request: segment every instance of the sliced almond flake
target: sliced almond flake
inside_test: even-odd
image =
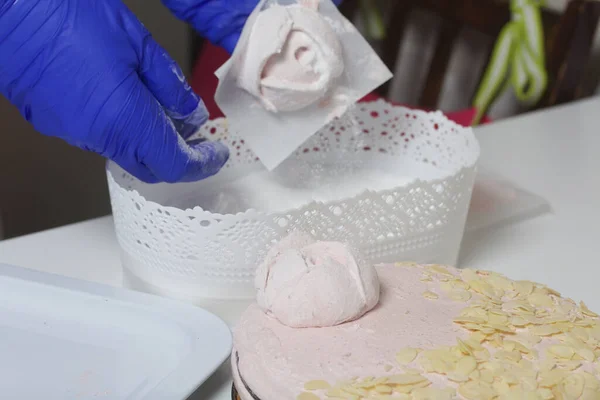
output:
[[[421,388],[414,390],[411,394],[413,400],[452,400],[455,395],[454,389],[448,388],[443,389],[437,388],[429,387],[427,388]]]
[[[582,311],[583,314],[589,317],[595,318],[599,318],[600,316],[596,313],[590,310],[589,309],[583,301],[580,302],[580,307]]]
[[[386,384],[387,382],[387,377],[380,377],[378,378],[377,378],[372,381],[374,386],[375,385]]]
[[[504,333],[513,333],[517,330],[513,327],[509,325],[496,324],[492,323],[487,323],[485,326]]]
[[[576,320],[573,324],[574,326],[585,327],[589,327],[593,326],[593,325],[596,320],[589,318],[584,319]]]
[[[592,337],[598,340],[600,340],[600,326],[594,326],[596,327],[588,328],[588,334]]]
[[[454,291],[454,287],[452,283],[453,282],[441,282],[440,285],[440,289],[443,291],[448,293]]]
[[[564,380],[563,385],[564,390],[566,395],[570,398],[577,399],[582,395],[585,387],[585,381],[584,377],[580,374],[572,373]]]
[[[529,330],[533,335],[542,336],[549,336],[557,334],[562,332],[560,328],[560,327],[553,325],[538,325],[540,326],[535,326],[530,328]]]
[[[507,316],[495,314],[490,312],[488,315],[488,320],[490,323],[499,324],[497,325],[506,324],[510,321],[509,320]]]
[[[481,374],[479,370],[475,370],[469,374],[469,379],[474,380],[480,380]]]
[[[361,400],[362,397],[361,396],[345,392],[342,392],[342,394],[341,398],[347,400]]]
[[[517,327],[523,327],[529,324],[529,322],[525,319],[519,316],[513,316],[510,321],[512,325],[513,325]]]
[[[463,280],[467,282],[473,280],[478,280],[479,278],[479,276],[475,270],[471,269],[462,269],[461,272],[461,276]]]
[[[572,318],[564,314],[560,314],[559,311],[553,310],[550,314],[549,316],[545,317],[545,323],[548,324],[566,323],[570,323]]]
[[[461,280],[454,280],[450,282],[455,288],[460,289],[468,290],[470,287],[467,283]]]
[[[451,381],[456,383],[460,383],[469,381],[470,377],[468,376],[457,373],[449,372],[451,373],[446,374],[447,379]]]
[[[394,392],[397,393],[410,393],[416,389],[430,386],[431,384],[430,380],[426,380],[412,385],[403,385],[395,386],[394,388]]]
[[[542,387],[552,388],[564,380],[571,372],[563,370],[557,369],[546,371],[540,371],[540,380],[539,385]]]
[[[575,355],[575,351],[571,346],[563,345],[553,345],[548,348],[548,352],[553,355],[563,359],[570,359]]]
[[[449,271],[444,266],[438,265],[431,265],[430,267],[429,265],[429,270],[445,275],[452,276],[453,278],[454,274]]]
[[[487,311],[481,307],[477,307],[473,306],[475,307],[469,307],[464,309],[460,314],[461,317],[469,317],[481,319],[486,320],[487,318]]]
[[[377,385],[374,390],[379,393],[386,394],[391,394],[392,392],[393,391],[391,386],[385,385]]]
[[[405,348],[396,354],[396,359],[398,363],[404,365],[404,364],[408,364],[415,360],[418,354],[418,350],[414,348]]]
[[[586,348],[580,348],[575,352],[583,359],[589,362],[594,362],[596,358],[596,356],[593,350]]]
[[[504,340],[506,341],[503,341],[503,349],[508,352],[515,350],[518,343],[513,341],[508,340]]]
[[[506,360],[510,361],[515,362],[515,363],[520,361],[522,357],[520,352],[516,351],[510,351],[499,350],[494,354],[494,358],[498,359],[499,360]]]
[[[511,373],[507,373],[505,372],[502,376],[503,381],[504,381],[510,385],[515,385],[519,383],[519,378],[515,375]]]
[[[485,319],[473,317],[459,316],[454,319],[454,322],[458,324],[474,324],[476,325],[483,324],[487,322]]]
[[[574,336],[583,341],[588,341],[590,338],[590,336],[587,329],[580,327],[577,326],[572,328],[571,332]]]
[[[501,395],[506,394],[510,392],[510,387],[507,383],[500,380],[492,382],[492,386],[496,392],[497,393]]]
[[[513,312],[519,312],[519,315],[524,316],[522,315],[526,313],[533,314],[536,309],[529,304],[521,300],[515,300],[506,302],[502,306],[503,310]]]
[[[547,292],[547,293],[557,297],[561,297],[562,296],[561,293],[553,289],[548,287],[544,287],[544,288]]]
[[[516,342],[514,351],[518,351],[524,354],[530,354],[534,352],[534,349],[528,347],[518,342]]]
[[[490,359],[490,354],[488,350],[486,349],[484,349],[480,351],[474,351],[474,355],[477,360],[480,361],[486,361]]]
[[[600,388],[600,380],[590,373],[586,371],[583,371],[582,374],[584,378],[586,388],[594,389],[595,390]]]
[[[495,396],[495,392],[491,385],[487,384],[483,382],[473,382],[472,381],[459,385],[458,390],[458,394],[469,400],[492,400]]]
[[[404,374],[400,375],[396,375],[388,377],[388,384],[395,385],[409,385],[407,386],[413,385],[427,381],[427,379],[421,375],[413,374]]]
[[[363,388],[355,387],[351,386],[347,386],[342,388],[342,392],[343,392],[360,397],[367,397],[368,395],[368,391]]]
[[[521,377],[520,381],[520,385],[521,385],[523,389],[529,392],[534,392],[537,390],[538,386],[537,380],[530,377]]]
[[[535,292],[531,294],[530,294],[527,299],[532,305],[540,307],[550,307],[554,306],[554,302],[551,297],[545,294],[533,291]]]
[[[323,380],[313,380],[308,382],[304,385],[304,389],[307,390],[311,391],[318,390],[326,390],[331,388],[331,385],[327,382]]]
[[[470,300],[472,296],[470,292],[463,290],[455,290],[450,292],[448,296],[451,300],[461,302],[466,302]]]
[[[434,300],[439,298],[439,297],[436,293],[429,291],[425,291],[423,294],[423,296],[424,298]]]
[[[433,371],[438,373],[441,374],[446,374],[450,372],[451,368],[447,363],[440,359],[433,359],[432,361],[431,359],[433,370]]]
[[[338,398],[342,398],[341,397],[343,393],[341,389],[337,387],[335,387],[326,391],[325,395],[328,397]]]
[[[384,371],[387,372],[391,371],[393,368],[393,366],[388,364],[387,363],[384,367]]]
[[[486,280],[493,286],[503,290],[504,291],[510,291],[514,290],[514,286],[513,281],[512,281],[501,275],[496,273],[494,273]]]
[[[490,285],[480,280],[476,280],[478,281],[468,281],[469,285],[470,285],[471,289],[489,298],[493,298],[500,297],[497,293],[498,291],[496,290]]]
[[[458,360],[458,362],[456,363],[454,372],[461,375],[467,376],[477,368],[477,362],[475,358],[470,356],[465,356]]]
[[[534,345],[540,343],[542,340],[542,338],[536,335],[533,335],[529,333],[524,333],[522,332],[518,334],[513,336],[512,335],[512,339],[518,341],[524,345]]]
[[[400,267],[418,267],[421,265],[415,262],[397,262],[396,261],[395,266]]]
[[[535,288],[535,284],[533,282],[522,280],[523,281],[518,281],[514,282],[515,290],[526,295],[528,295],[532,293],[534,288]]]
[[[505,311],[500,307],[496,307],[498,308],[493,308],[488,310],[488,313],[492,315],[494,315],[506,317],[508,318],[511,315],[507,312]]]
[[[465,343],[462,339],[458,338],[457,337],[457,341],[458,345],[457,346],[461,353],[465,355],[473,355],[473,353],[471,347]]]
[[[555,326],[563,332],[568,332],[573,328],[573,324],[571,323],[556,323]]]
[[[471,343],[478,342],[476,343],[481,343],[488,337],[478,332],[474,332],[476,333],[472,333],[467,341],[465,341],[469,346],[473,348]]]
[[[500,375],[505,372],[504,371],[504,367],[500,362],[496,361],[487,361],[489,362],[484,362],[479,364],[479,368],[482,373],[484,369],[485,370],[488,370],[492,372],[492,374],[496,375]]]
[[[488,341],[488,343],[494,347],[499,348],[501,348],[503,345],[503,335],[497,333],[493,333],[495,334],[489,336]]]
[[[411,368],[404,368],[404,370],[405,374],[420,375],[421,373],[422,372],[417,369]]]
[[[296,399],[299,400],[320,400],[322,399],[318,396],[312,393],[308,392],[304,392],[299,395],[298,395]]]
[[[600,391],[593,389],[585,388],[581,397],[579,400],[596,400],[600,399]]]
[[[541,398],[543,400],[551,400],[555,398],[555,397],[551,390],[547,388],[538,388],[537,393],[540,399]]]
[[[536,392],[534,391],[525,391],[524,393],[523,391],[522,398],[524,400],[539,400],[539,398]]]
[[[411,400],[411,396],[409,395],[400,395],[406,397],[399,397],[391,395],[385,394],[372,393],[368,398],[370,400],[397,400],[395,399]]]

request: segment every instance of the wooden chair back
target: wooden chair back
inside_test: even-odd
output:
[[[497,0],[391,0],[391,8],[388,20],[386,38],[380,43],[382,59],[392,71],[396,70],[400,47],[411,15],[414,11],[421,10],[434,14],[441,18],[441,26],[437,34],[433,59],[428,67],[425,83],[416,106],[428,109],[438,109],[441,92],[454,47],[462,30],[468,27],[496,39],[505,24],[510,20],[509,2]],[[592,94],[598,82],[598,77],[591,79],[586,78],[585,71],[589,60],[595,32],[600,16],[600,2],[593,0],[571,0],[564,13],[560,13],[544,10],[542,17],[546,40],[547,68],[549,80],[546,94],[536,107],[542,107],[571,101]],[[345,0],[341,7],[342,12],[353,21],[361,0]],[[390,95],[390,81],[377,90],[384,98]],[[492,41],[488,51],[488,60],[493,48]],[[483,69],[478,78],[478,84],[484,73]],[[469,93],[469,98],[473,97],[476,93]]]

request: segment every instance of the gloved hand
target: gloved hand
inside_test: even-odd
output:
[[[168,8],[180,19],[192,25],[199,34],[214,44],[222,47],[231,54],[235,48],[247,19],[259,2],[259,0],[162,0],[164,5]],[[343,0],[333,0],[334,3],[339,6]]]
[[[188,143],[184,141],[209,117],[204,105],[187,84],[179,67],[153,39],[149,33],[120,0],[0,0],[0,90],[41,133],[61,138],[80,148],[93,151],[113,160],[136,177],[147,182],[165,181],[170,182],[199,180],[215,174],[228,159],[228,150],[223,144],[214,142]]]

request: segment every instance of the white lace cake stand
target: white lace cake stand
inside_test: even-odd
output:
[[[130,176],[114,163],[108,163],[107,172],[116,232],[121,249],[125,274],[145,289],[159,294],[195,302],[208,298],[247,298],[253,296],[253,276],[255,268],[272,244],[292,230],[308,231],[319,239],[345,241],[362,250],[366,258],[375,263],[409,260],[455,265],[462,238],[479,156],[479,146],[471,129],[458,126],[439,113],[414,111],[380,101],[358,105],[352,116],[335,121],[315,135],[287,161],[271,173],[267,173],[250,150],[230,133],[224,120],[210,121],[197,135],[224,141],[232,151],[230,161],[218,176],[197,183],[147,185]],[[248,187],[243,182],[256,182],[260,186]],[[319,201],[309,201],[313,192]]]

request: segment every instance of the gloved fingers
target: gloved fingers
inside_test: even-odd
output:
[[[112,144],[104,155],[112,159],[136,177],[148,183],[192,181],[201,180],[217,173],[228,159],[229,152],[224,144],[212,142],[196,142],[191,147],[177,131],[173,123],[166,113],[163,107],[137,75],[133,74],[119,86],[103,109],[103,114],[98,117],[98,121],[110,121],[110,130],[113,131]],[[100,131],[107,128],[100,126]]]
[[[229,151],[226,146],[219,142],[210,142],[205,139],[196,139],[187,143],[187,147],[185,151],[194,154],[194,159],[188,164],[186,160],[183,165],[189,165],[184,171],[182,176],[180,172],[168,171],[164,171],[164,177],[160,178],[144,163],[137,163],[134,158],[128,158],[121,160],[115,160],[123,169],[141,181],[151,184],[157,183],[162,181],[174,183],[175,182],[191,182],[201,180],[209,177],[217,173],[228,159]],[[207,162],[200,162],[203,158]]]
[[[185,140],[193,134],[207,121],[209,114],[202,100],[196,95],[188,84],[183,73],[178,65],[156,41],[148,34],[143,42],[144,49],[140,52],[142,56],[140,69],[138,73],[141,79],[164,109],[167,115],[173,122],[177,131]]]
[[[145,156],[142,161],[159,180],[170,183],[181,182],[191,182],[205,179],[216,174],[229,159],[229,149],[222,142],[202,141],[191,145],[185,142],[172,128],[170,132],[167,128],[163,132],[163,136],[156,134],[149,138],[150,151]]]
[[[141,150],[138,154],[138,161],[147,167],[158,180],[171,183],[178,182],[190,182],[205,179],[217,173],[227,161],[229,156],[229,150],[225,145],[219,142],[197,142],[190,146],[178,133],[174,125],[165,113],[162,107],[155,100],[151,99],[148,114],[156,117],[155,123],[150,124],[150,129],[144,136]],[[152,96],[148,91],[147,96]]]
[[[159,179],[144,165],[136,162],[134,158],[125,158],[121,159],[117,159],[113,160],[122,168],[130,174],[140,180],[146,183],[158,183]]]

